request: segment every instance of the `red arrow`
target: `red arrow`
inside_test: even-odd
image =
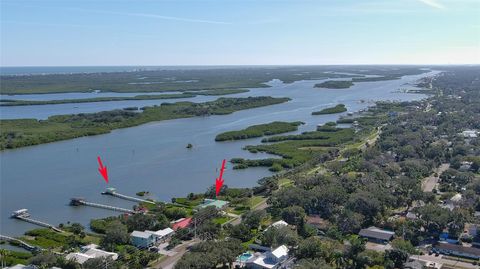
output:
[[[220,172],[219,178],[216,179],[216,195],[217,197],[219,193],[224,182],[223,177],[224,170],[225,168],[225,164],[226,160],[224,159],[222,162],[222,166]]]
[[[108,175],[107,168],[105,165],[104,167],[100,157],[99,155],[97,158],[99,165],[99,166],[98,170],[103,177],[107,184],[109,180],[108,179]]]

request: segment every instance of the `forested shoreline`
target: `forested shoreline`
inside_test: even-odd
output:
[[[183,102],[169,103],[164,103],[158,106],[145,107],[141,108],[142,112],[134,112],[126,110],[117,110],[87,114],[86,113],[71,115],[52,116],[45,120],[28,119],[0,120],[0,150],[40,144],[86,136],[102,134],[107,133],[115,129],[131,127],[150,122],[170,119],[185,118],[198,116],[219,115],[229,114],[239,110],[247,109],[277,104],[289,101],[289,98],[258,97],[250,97],[246,98],[220,98],[214,101],[202,103]]]

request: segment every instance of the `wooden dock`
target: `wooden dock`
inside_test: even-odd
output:
[[[134,197],[118,193],[115,188],[107,188],[105,192],[102,192],[102,194],[107,195],[109,195],[123,199],[136,202],[143,203],[155,204],[155,202],[153,201],[148,200]]]
[[[11,216],[13,218],[28,222],[36,225],[44,227],[49,228],[57,232],[63,232],[62,230],[48,223],[31,218],[29,213],[27,209],[19,209],[21,210],[14,211]]]
[[[82,205],[94,207],[111,210],[116,211],[133,214],[137,213],[136,211],[129,209],[118,207],[103,204],[88,202],[82,198],[71,198],[71,200],[70,205],[74,206],[78,206]]]
[[[3,235],[0,234],[0,240],[4,240],[10,242],[12,242],[19,245],[24,248],[30,251],[42,250],[41,248],[34,246],[31,245],[19,239]]]

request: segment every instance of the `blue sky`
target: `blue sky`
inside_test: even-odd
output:
[[[333,0],[329,1],[317,0],[191,0],[150,0],[55,0],[0,0],[1,44],[0,65],[5,66],[145,65],[301,64],[449,64],[480,63],[480,0]]]

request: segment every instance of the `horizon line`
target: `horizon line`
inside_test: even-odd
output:
[[[380,66],[384,65],[401,66],[420,66],[425,65],[444,66],[467,65],[480,65],[480,63],[343,63],[339,64],[176,64],[154,65],[133,65],[129,64],[123,65],[12,65],[4,66],[0,65],[0,68],[10,68],[33,67],[220,67],[224,66],[228,67],[243,66],[305,66],[356,66],[375,65]]]

